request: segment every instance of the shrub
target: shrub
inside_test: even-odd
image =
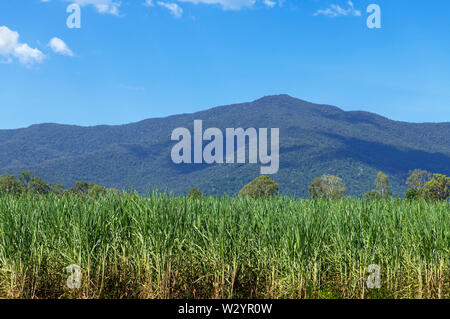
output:
[[[66,190],[65,192],[65,187],[63,185],[57,184],[55,184],[51,186],[51,192],[56,195],[61,195],[65,194]]]
[[[105,187],[92,183],[90,184],[86,182],[82,181],[77,181],[70,190],[70,192],[80,195],[87,195],[96,197],[97,196],[103,195],[107,193],[107,189]]]
[[[26,189],[23,183],[15,178],[15,177],[16,176],[7,174],[8,175],[0,176],[0,194],[18,195],[26,191]]]
[[[406,193],[405,198],[408,200],[413,200],[417,199],[421,197],[421,193],[415,189],[411,188]]]
[[[195,199],[202,198],[203,196],[203,194],[196,188],[191,188],[189,191],[189,192],[187,196],[188,199]]]
[[[89,184],[88,194],[91,196],[99,196],[104,195],[107,193],[107,189],[105,187],[95,184],[91,183],[93,184]]]
[[[81,181],[76,181],[73,186],[70,190],[71,192],[76,193],[80,195],[87,194],[89,189],[89,185],[87,182]]]
[[[372,190],[364,194],[363,198],[366,200],[378,200],[383,198],[383,197],[380,191],[376,190]]]

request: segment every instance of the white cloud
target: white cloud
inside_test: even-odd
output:
[[[18,42],[19,34],[16,32],[11,30],[5,26],[1,26],[0,29],[0,54],[7,54],[11,53],[18,44]]]
[[[271,8],[275,6],[276,4],[276,2],[274,1],[268,0],[264,0],[264,4],[269,7]]]
[[[182,16],[183,10],[183,9],[176,4],[174,3],[167,3],[159,1],[156,3],[160,6],[167,8],[175,17],[179,18]]]
[[[221,6],[223,10],[239,10],[246,7],[253,7],[257,1],[264,3],[267,7],[272,8],[277,4],[277,0],[173,0],[177,2],[198,4],[217,5]],[[66,2],[76,3],[82,6],[86,6],[90,5],[95,7],[98,12],[104,14],[120,15],[119,8],[121,6],[121,2],[117,0],[62,0]],[[183,10],[178,4],[159,1],[156,3],[170,10],[176,17],[181,17]],[[149,7],[154,7],[154,0],[141,0],[143,5]],[[317,14],[321,14],[329,9],[325,10],[319,10]],[[278,0],[280,7],[285,0]],[[40,0],[43,2],[48,2],[51,0]]]
[[[20,63],[29,65],[35,63],[40,63],[44,60],[45,56],[41,51],[35,48],[31,48],[28,44],[19,42],[19,33],[11,30],[5,26],[0,26],[0,56],[6,58],[6,60],[1,60],[5,63],[12,63],[12,56],[18,59]]]
[[[80,5],[81,6],[86,6],[90,5],[94,6],[99,13],[106,14],[119,15],[119,12],[120,2],[116,2],[112,0],[64,0],[67,2],[76,3]]]
[[[316,11],[315,16],[322,15],[328,16],[328,17],[349,16],[361,16],[361,11],[355,9],[352,1],[347,1],[348,7],[349,8],[345,9],[338,5],[334,4],[330,5],[329,8],[321,10]]]
[[[14,55],[18,58],[21,63],[26,64],[40,63],[44,60],[45,56],[41,51],[35,48],[34,49],[30,47],[26,44],[19,44],[14,50]]]
[[[152,7],[154,6],[153,1],[154,0],[146,0],[143,4],[143,5],[148,7]]]
[[[63,55],[70,56],[74,56],[73,52],[71,50],[66,44],[64,41],[58,38],[55,37],[51,39],[48,45],[54,52]]]
[[[188,2],[196,4],[215,4],[219,5],[225,10],[239,10],[243,8],[244,7],[249,7],[253,6],[256,2],[256,0],[177,0],[180,2]]]

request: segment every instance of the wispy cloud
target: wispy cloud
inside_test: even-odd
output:
[[[355,9],[352,1],[348,1],[347,3],[348,7],[346,9],[336,4],[333,4],[328,7],[329,8],[317,10],[314,15],[316,16],[321,15],[328,16],[328,17],[349,16],[361,16],[361,11]]]
[[[196,4],[200,4],[219,5],[225,10],[239,10],[245,7],[249,7],[253,6],[256,2],[256,0],[177,0],[180,2],[187,2]]]
[[[143,5],[148,7],[152,7],[154,6],[153,1],[154,0],[145,0],[145,3],[144,1]]]
[[[264,0],[264,4],[268,7],[272,8],[273,7],[277,4],[276,3],[275,1],[268,0]]]
[[[78,4],[81,6],[94,6],[97,11],[98,12],[102,14],[109,14],[119,16],[119,8],[121,4],[122,3],[112,0],[64,0],[64,1]]]
[[[181,17],[183,13],[183,9],[175,3],[168,3],[159,1],[156,3],[160,6],[167,8],[176,18],[180,18]]]

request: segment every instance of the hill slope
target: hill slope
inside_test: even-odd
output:
[[[364,112],[346,112],[334,106],[314,104],[284,95],[265,97],[252,102],[218,107],[195,113],[146,120],[128,125],[84,127],[53,124],[33,125],[27,128],[14,130],[0,130],[0,173],[18,173],[25,169],[53,183],[59,183],[69,187],[79,179],[121,189],[130,188],[143,192],[150,191],[153,186],[179,193],[185,192],[192,187],[197,187],[203,192],[216,195],[225,193],[236,194],[243,185],[259,175],[260,165],[239,165],[173,164],[170,157],[171,148],[175,143],[170,140],[171,131],[178,127],[185,127],[193,131],[193,122],[197,119],[203,120],[203,128],[218,127],[225,132],[225,128],[280,128],[280,171],[272,177],[278,182],[283,193],[306,196],[309,180],[326,173],[342,176],[352,195],[360,195],[371,189],[377,171],[381,170],[389,175],[394,194],[404,193],[404,181],[409,170],[419,168],[450,175],[450,123],[428,123],[418,124],[393,121],[375,114]]]

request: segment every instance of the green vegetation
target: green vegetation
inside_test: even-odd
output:
[[[82,127],[69,125],[43,124],[15,130],[0,130],[0,174],[11,173],[17,175],[24,171],[28,171],[52,183],[59,183],[70,189],[75,182],[80,180],[122,190],[132,189],[144,194],[152,191],[153,187],[163,190],[167,189],[179,195],[186,194],[191,187],[197,187],[203,194],[217,196],[237,194],[242,187],[260,174],[260,164],[174,165],[170,158],[171,147],[176,143],[170,140],[171,131],[178,127],[185,127],[192,131],[194,119],[202,119],[205,127],[216,127],[225,132],[225,128],[280,128],[280,171],[273,178],[280,186],[279,194],[303,197],[308,197],[307,187],[312,180],[325,174],[339,176],[347,186],[347,196],[361,196],[373,188],[373,180],[379,170],[389,175],[390,189],[394,196],[400,196],[406,193],[405,181],[410,170],[417,168],[450,176],[450,123],[408,123],[395,121],[367,112],[346,112],[334,106],[314,104],[284,95],[265,97],[252,102],[214,108],[193,114],[184,114],[165,118],[151,119],[125,125]]]
[[[113,188],[108,189],[99,185],[82,181],[75,182],[71,189],[66,190],[63,186],[56,184],[51,184],[46,181],[27,172],[23,172],[18,177],[8,174],[0,177],[0,194],[6,194],[19,195],[25,193],[41,195],[45,195],[51,193],[62,195],[68,193],[72,193],[85,196],[101,196],[110,192],[115,193],[119,192]],[[450,177],[440,174],[432,174],[426,171],[416,169],[410,173],[410,175],[406,182],[409,187],[405,197],[410,200],[422,198],[431,201],[445,201],[449,198],[450,192]],[[315,178],[308,187],[308,192],[310,195],[311,199],[326,198],[333,199],[339,199],[344,198],[347,188],[340,177],[325,174],[320,178]],[[256,178],[242,188],[238,194],[238,197],[244,197],[257,198],[264,197],[268,198],[278,194],[279,190],[279,185],[274,180],[267,176],[263,175]],[[367,200],[384,199],[390,198],[392,194],[389,187],[389,180],[387,175],[379,171],[374,183],[377,188],[365,194],[363,198]],[[204,197],[203,193],[196,188],[191,188],[188,193],[187,198],[200,198]]]
[[[377,176],[374,182],[374,184],[376,187],[376,191],[380,194],[381,198],[385,198],[393,196],[392,195],[392,194],[389,187],[389,183],[388,176],[382,172],[378,172]]]
[[[377,199],[388,198],[392,196],[392,194],[389,187],[389,180],[387,175],[382,172],[378,172],[377,176],[374,182],[376,189],[373,190],[365,194],[364,197],[367,200],[372,200]]]
[[[8,174],[0,177],[0,195],[5,194],[18,196],[25,193],[40,195],[45,195],[51,193],[62,195],[66,193],[72,193],[80,195],[85,195],[98,196],[105,195],[108,191],[113,192],[117,190],[109,189],[109,190],[102,186],[93,183],[89,183],[82,181],[75,182],[72,188],[65,190],[64,186],[57,184],[51,184],[46,181],[27,172],[22,172],[18,177]]]
[[[264,197],[268,198],[277,194],[279,189],[279,185],[269,177],[263,175],[258,177],[254,180],[243,187],[239,193],[237,197],[242,197],[259,198]]]
[[[89,183],[82,181],[76,181],[74,185],[69,191],[70,192],[75,193],[80,195],[84,195],[99,196],[103,195],[107,193],[107,189],[102,186],[93,183]]]
[[[308,188],[308,192],[310,193],[310,197],[314,199],[317,198],[324,198],[324,197],[332,199],[339,199],[344,197],[346,192],[346,187],[341,178],[336,176],[330,175],[324,175],[320,178],[315,178],[310,184]]]
[[[450,184],[450,177],[440,174],[433,174],[433,178],[425,184],[424,189],[425,196],[433,200],[445,201],[449,198]]]
[[[429,172],[422,170],[417,169],[412,171],[406,182],[408,186],[408,190],[405,196],[408,200],[422,198],[429,200],[440,201],[445,201],[449,198],[450,194],[450,177],[440,174],[433,174]]]
[[[191,188],[187,196],[190,199],[197,199],[202,198],[204,197],[202,193],[196,188]]]
[[[68,192],[63,196],[52,193],[41,195],[26,193],[19,195],[0,195],[0,298],[263,298],[450,298],[450,223],[448,203],[442,202],[393,200],[367,201],[352,199],[331,200],[327,199],[301,200],[279,197],[263,199],[205,197],[203,201],[193,201],[186,198],[157,194],[146,197],[125,193],[120,194],[110,193],[97,197]],[[74,263],[82,268],[81,289],[70,289],[65,285],[68,275],[64,268]],[[381,289],[371,289],[366,286],[367,268],[371,263],[381,266]]]
[[[0,298],[450,298],[450,238],[449,177],[415,169],[407,181],[409,188],[406,200],[391,198],[387,174],[379,172],[374,183],[377,188],[362,200],[345,197],[346,186],[338,176],[327,175],[314,179],[308,189],[312,199],[306,200],[277,196],[279,185],[268,176],[260,176],[242,188],[238,197],[205,197],[197,188],[192,188],[187,196],[174,196],[155,192],[146,198],[134,193],[123,193],[95,184],[79,181],[66,191],[61,185],[53,185],[26,172],[17,177],[6,175],[0,178]],[[82,269],[82,284],[79,290],[67,288],[65,267],[76,264]],[[367,289],[367,267],[372,264],[381,266],[381,289]]]
[[[406,183],[408,186],[408,190],[412,190],[417,194],[423,196],[424,196],[424,188],[426,183],[432,178],[432,174],[431,173],[424,170],[416,169],[415,170],[410,172],[410,175],[406,181]]]

